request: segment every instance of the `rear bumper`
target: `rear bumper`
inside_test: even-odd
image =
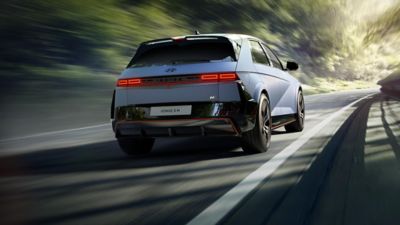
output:
[[[171,120],[158,120],[136,121],[123,121],[116,123],[116,137],[124,137],[128,136],[133,137],[158,137],[191,136],[238,136],[239,132],[229,118],[222,119],[199,118],[197,119]]]
[[[248,130],[254,127],[255,115],[257,107],[249,107],[249,105],[238,102],[228,102],[226,103],[191,103],[192,107],[192,112],[190,116],[166,116],[158,117],[150,116],[150,107],[155,105],[135,105],[119,107],[115,107],[115,118],[113,122],[113,128],[117,137],[133,136],[152,137],[187,136],[238,136],[243,132]],[[177,105],[176,103],[170,105]],[[184,105],[185,103],[178,103]]]

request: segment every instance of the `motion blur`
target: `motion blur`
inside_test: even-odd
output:
[[[400,100],[400,0],[68,0],[3,0],[0,6],[0,224],[147,224],[237,224],[241,225],[280,224],[300,225],[309,224],[400,224]],[[147,155],[125,156],[119,149],[109,120],[114,90],[126,85],[126,90],[134,90],[128,84],[139,83],[134,68],[130,77],[116,81],[142,42],[157,39],[194,35],[197,30],[202,34],[246,34],[259,38],[285,62],[298,62],[298,70],[289,72],[301,83],[303,98],[297,98],[297,115],[303,115],[304,131],[287,133],[283,127],[264,132],[273,138],[267,152],[252,154],[244,152],[237,137],[200,137],[158,138]],[[199,78],[236,80],[238,74],[212,70],[213,74],[196,74],[195,79]],[[138,101],[146,98],[158,101],[150,84],[146,92],[131,92]],[[189,107],[165,108],[154,106],[154,116],[177,109],[189,115]],[[227,92],[227,88],[213,93],[198,85],[210,101]],[[267,96],[262,96],[263,108],[256,106],[250,113],[267,112]],[[274,83],[253,77],[247,81],[253,86]],[[121,110],[121,118],[133,116],[133,110]],[[254,102],[254,97],[244,95],[249,105]],[[197,93],[177,92],[183,98]],[[207,108],[222,114],[222,107]],[[202,50],[216,49],[207,44]],[[134,109],[132,102],[127,103],[127,109]],[[282,111],[290,109],[288,105],[282,105]],[[159,96],[167,93],[160,87]],[[172,128],[167,130],[170,137],[173,133]],[[252,59],[250,52],[245,57]]]
[[[32,1],[4,1],[0,3],[1,31],[1,60],[0,65],[2,81],[0,83],[2,109],[0,113],[2,127],[0,133],[4,137],[88,125],[104,120],[108,118],[109,96],[112,91],[117,76],[123,69],[139,43],[156,38],[193,34],[194,30],[198,30],[202,33],[244,33],[256,36],[266,41],[282,55],[283,59],[288,56],[301,64],[300,71],[294,74],[300,81],[310,86],[306,93],[326,92],[341,89],[351,89],[373,86],[376,82],[397,70],[399,66],[399,20],[400,6],[397,0],[337,1],[333,0],[237,1],[211,1],[190,0],[165,1],[161,0],[145,1],[138,0],[82,1],[74,0],[48,1],[44,0]],[[70,113],[70,108],[79,108],[79,112]],[[44,116],[48,120],[38,123]],[[92,114],[90,110],[95,110],[100,113]]]

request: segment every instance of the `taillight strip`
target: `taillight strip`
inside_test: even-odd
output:
[[[201,76],[200,74],[200,79],[203,81],[218,80],[219,77],[218,74],[202,74]]]
[[[119,79],[117,83],[117,87],[124,87],[128,85],[128,79]]]
[[[237,78],[237,74],[235,73],[226,73],[222,74],[219,74],[219,79],[222,80],[236,80]]]
[[[236,73],[216,73],[206,74],[192,75],[193,79],[189,81],[185,80],[185,81],[162,82],[156,81],[151,81],[151,79],[157,79],[155,78],[135,78],[119,79],[117,82],[117,87],[129,87],[152,86],[169,86],[181,84],[201,83],[216,82],[220,82],[233,81],[238,79],[238,77]]]
[[[137,78],[133,79],[128,79],[128,86],[135,85],[140,85],[141,83],[141,79]]]

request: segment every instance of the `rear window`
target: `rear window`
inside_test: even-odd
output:
[[[217,62],[231,62],[236,61],[235,51],[231,42],[226,39],[215,39],[211,40],[193,40],[171,41],[152,44],[143,44],[138,50],[136,54],[127,67],[135,67],[157,65],[170,65],[194,63],[202,63],[206,62],[210,63]]]

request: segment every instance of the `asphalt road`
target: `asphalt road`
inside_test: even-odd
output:
[[[306,117],[305,130],[300,133],[285,133],[282,129],[273,133],[271,149],[267,153],[251,155],[243,154],[236,138],[197,138],[163,139],[158,140],[151,155],[127,158],[118,148],[109,124],[0,140],[0,224],[188,224],[215,224],[212,219],[222,215],[216,222],[222,224],[400,224],[400,192],[400,102],[385,97],[376,90],[361,90],[306,96]],[[260,171],[253,189],[243,184],[255,171]],[[275,160],[281,161],[273,171],[270,166]],[[217,203],[222,201],[222,209],[216,209]],[[369,96],[350,106],[349,104],[366,96]],[[219,212],[225,210],[226,215]]]

